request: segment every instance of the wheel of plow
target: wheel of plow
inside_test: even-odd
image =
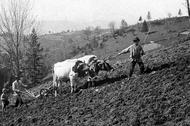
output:
[[[40,92],[40,96],[43,97],[45,96],[46,97],[50,95],[54,96],[53,95],[53,91],[54,91],[53,87],[48,88],[50,89],[41,89]]]

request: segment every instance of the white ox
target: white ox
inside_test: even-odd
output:
[[[70,81],[71,87],[71,93],[73,93],[75,91],[76,87],[76,83],[75,81],[77,77],[83,77],[87,75],[88,75],[89,70],[89,66],[85,63],[76,59],[70,59],[66,60],[62,62],[55,63],[53,67],[53,85],[56,89],[55,90],[55,96],[57,96],[57,89],[60,85],[61,81],[65,82]]]
[[[97,61],[98,59],[96,55],[86,55],[77,59],[81,61],[84,62],[89,65]]]

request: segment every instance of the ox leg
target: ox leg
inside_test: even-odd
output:
[[[55,98],[57,95],[57,76],[56,78],[55,74],[53,74],[53,88],[55,92]]]
[[[60,94],[60,85],[61,81],[58,81],[57,86],[57,94]]]
[[[74,91],[74,82],[73,77],[70,77],[71,89],[71,93],[75,92]]]
[[[57,97],[57,87],[54,88],[56,88],[55,91],[55,97]]]
[[[5,106],[3,100],[2,102],[2,112],[6,111],[5,110]]]
[[[87,80],[88,88],[90,87],[94,87],[94,81],[93,83],[94,78],[90,77],[89,76]]]
[[[75,90],[76,87],[76,83],[75,78],[76,78],[76,74],[71,74],[70,77],[71,89],[71,93],[75,92],[76,88]]]
[[[54,87],[55,91],[55,97],[57,97],[57,86]]]
[[[59,82],[60,83],[57,79],[54,86],[55,92],[55,96],[56,98],[58,94],[59,84],[60,86]]]

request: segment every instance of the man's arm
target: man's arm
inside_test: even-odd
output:
[[[21,81],[18,82],[24,87],[29,87],[26,85]]]
[[[22,83],[22,86],[27,87],[29,86],[27,85]]]
[[[129,47],[123,50],[119,53],[117,54],[120,55],[126,53],[128,53],[130,48],[132,47],[130,45]]]

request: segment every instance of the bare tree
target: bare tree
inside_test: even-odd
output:
[[[151,15],[149,10],[147,16],[148,21],[152,20],[151,19]]]
[[[137,23],[138,25],[138,26],[139,32],[142,26],[142,16],[140,16]]]
[[[147,30],[148,33],[151,31],[151,24],[150,20],[152,19],[150,11],[148,11],[147,18],[147,19],[149,22],[148,32]],[[145,37],[144,41],[146,41],[148,38],[149,34],[147,34]],[[143,22],[143,26],[144,24],[146,22]]]
[[[114,33],[115,29],[115,22],[113,21],[108,24],[108,25],[112,34]]]
[[[152,19],[150,11],[148,11],[147,18],[147,19],[149,22],[148,32],[150,32],[151,28],[151,24],[150,20]],[[148,33],[147,36],[148,38]]]
[[[101,34],[101,27],[100,26],[96,26],[94,30],[95,34],[97,35]]]
[[[168,18],[171,18],[172,15],[169,11],[168,16]]]
[[[190,16],[190,11],[189,4],[189,0],[183,0],[185,1],[181,4],[183,4],[186,9],[187,7],[187,11],[189,18]]]
[[[186,0],[186,5],[188,13],[189,18],[190,16],[190,9],[189,4],[189,0]]]
[[[31,29],[34,24],[34,22],[33,18],[30,13],[32,8],[31,5],[30,0],[8,0],[6,4],[5,2],[0,8],[0,31],[2,35],[4,41],[3,42],[0,46],[4,51],[8,53],[9,56],[11,61],[11,65],[10,66],[14,75],[20,76],[21,65],[22,59],[23,49],[24,37],[27,32]]]
[[[127,28],[128,26],[127,22],[123,19],[121,20],[121,24],[120,28],[123,29]]]
[[[142,16],[140,16],[138,21],[141,23],[142,21]]]
[[[181,9],[179,9],[178,14],[180,17],[182,14],[182,13]]]

